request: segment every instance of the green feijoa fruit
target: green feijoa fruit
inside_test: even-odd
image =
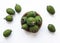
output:
[[[49,24],[48,26],[48,30],[51,32],[55,32],[56,30],[55,31],[55,26],[53,24]]]
[[[12,31],[13,30],[8,29],[3,32],[3,36],[6,37],[10,36],[10,35]]]
[[[39,28],[37,25],[35,25],[29,28],[31,29],[29,31],[34,33],[38,32]]]
[[[22,16],[22,22],[25,23],[26,23],[27,19],[28,18],[24,16],[23,18]]]
[[[14,15],[15,13],[15,11],[11,8],[7,8],[6,11],[9,15]]]
[[[16,4],[15,7],[16,12],[19,13],[21,12],[21,6],[18,4]]]
[[[48,7],[47,5],[47,10],[50,14],[54,15],[55,11],[56,10],[52,7],[54,6],[49,5]]]
[[[28,12],[27,13],[27,17],[35,17],[36,16],[36,12],[34,11],[30,11]]]
[[[13,21],[13,17],[10,15],[9,15],[4,18],[4,19],[9,22],[12,22]]]
[[[27,18],[27,24],[30,25],[35,25],[36,21],[35,18],[31,17]]]
[[[37,23],[38,23],[42,22],[42,18],[40,16],[36,16],[35,18]]]
[[[25,31],[26,30],[28,29],[28,25],[27,24],[23,24],[22,27]]]

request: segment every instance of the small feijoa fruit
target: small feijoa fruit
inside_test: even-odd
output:
[[[22,22],[25,23],[26,23],[27,19],[28,18],[24,16],[23,18],[22,16]]]
[[[42,22],[42,20],[41,16],[36,16],[35,18],[37,23]]]
[[[16,12],[19,13],[21,12],[21,6],[18,4],[16,4],[15,7]]]
[[[9,15],[4,18],[4,19],[9,22],[13,21],[13,17],[10,15]]]
[[[35,17],[36,16],[36,12],[34,11],[30,11],[28,12],[27,13],[27,17]]]
[[[31,29],[29,31],[34,33],[37,32],[38,32],[39,28],[37,25],[35,25],[29,28]]]
[[[27,24],[23,24],[22,27],[25,31],[26,30],[28,29],[28,25]]]
[[[36,21],[35,18],[31,17],[27,18],[27,24],[30,25],[35,25]]]
[[[55,32],[56,30],[54,25],[53,24],[49,24],[48,26],[48,30],[51,32]]]
[[[13,30],[8,29],[3,32],[3,36],[6,37],[10,36],[10,35],[12,31]]]
[[[6,11],[9,15],[14,15],[15,13],[15,11],[11,8],[7,8]]]
[[[48,7],[47,5],[47,11],[52,15],[56,14],[55,13],[55,10],[53,6],[49,5]]]

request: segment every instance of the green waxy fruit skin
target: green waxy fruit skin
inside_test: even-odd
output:
[[[51,32],[55,32],[56,31],[54,25],[53,24],[49,24],[48,26],[48,30]]]
[[[22,17],[22,22],[25,23],[26,23],[27,19],[27,17]]]
[[[42,18],[40,16],[36,16],[35,19],[37,23],[38,23],[42,22]]]
[[[30,25],[35,25],[36,21],[35,18],[31,17],[30,16],[27,20],[27,24]]]
[[[6,11],[9,15],[14,15],[15,13],[15,11],[11,8],[7,8]]]
[[[54,6],[49,5],[48,7],[47,5],[47,11],[52,15],[54,15],[55,11],[56,10],[52,7]]]
[[[30,11],[28,12],[27,13],[27,17],[35,17],[36,16],[36,12],[34,11]]]
[[[3,32],[3,36],[6,37],[10,36],[10,35],[12,31],[13,30],[8,29]]]
[[[22,27],[25,31],[26,30],[28,29],[28,25],[27,24],[23,24]]]
[[[9,22],[12,22],[13,21],[13,17],[10,15],[9,15],[4,18],[4,19]]]
[[[34,33],[38,32],[39,28],[37,25],[35,25],[29,28],[31,29],[29,31]]]
[[[17,4],[16,3],[15,9],[17,13],[20,13],[21,11],[21,6]]]

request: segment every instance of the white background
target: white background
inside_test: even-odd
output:
[[[0,43],[60,43],[60,1],[58,0],[0,0]],[[42,26],[41,27],[39,31],[37,32],[39,33],[32,33],[26,32],[22,29],[21,28],[21,21],[20,23],[21,19],[21,18],[24,14],[25,13],[28,11],[32,11],[31,10],[38,12],[41,16],[43,20]],[[13,22],[10,23],[5,20],[4,21],[4,16],[5,18],[8,14],[6,12],[6,8],[13,8],[14,10],[14,8],[16,4],[17,4],[21,5],[22,9],[21,13],[17,14],[19,13],[15,13],[15,15],[13,17],[14,21],[13,19]],[[46,9],[47,5],[52,5],[55,9],[55,15],[53,15],[53,16],[48,13]],[[12,29],[12,34],[7,38],[3,37],[3,31],[7,29]],[[47,28],[48,24],[54,24],[56,29],[56,32],[54,33],[49,32]]]

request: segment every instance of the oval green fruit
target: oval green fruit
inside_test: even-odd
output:
[[[10,15],[9,15],[4,18],[4,19],[9,22],[12,22],[13,21],[13,17]]]
[[[26,30],[28,29],[28,25],[27,24],[23,24],[22,27],[25,31]]]
[[[27,13],[27,17],[35,17],[36,16],[36,12],[34,11],[30,11],[28,12]]]
[[[55,15],[55,8],[54,10],[53,6],[49,5],[48,7],[47,5],[47,10],[49,13],[53,15],[54,13]]]
[[[31,17],[30,17],[28,18],[27,19],[27,24],[33,26],[31,25],[35,25],[36,21],[35,18]]]
[[[35,25],[29,28],[31,29],[29,31],[34,33],[38,32],[39,28],[37,25]]]
[[[25,17],[22,17],[22,23],[26,23],[27,21],[27,17],[23,16]]]
[[[21,11],[21,6],[17,4],[16,3],[15,9],[17,13],[20,13]]]
[[[48,30],[51,32],[55,32],[56,31],[54,25],[53,24],[49,24],[48,26]]]
[[[42,22],[42,18],[40,16],[36,16],[35,18],[37,23],[38,23]]]
[[[15,11],[11,8],[7,8],[6,11],[8,14],[13,15],[15,14]]]
[[[8,29],[3,32],[3,36],[6,37],[10,36],[10,35],[12,31],[13,30]]]

